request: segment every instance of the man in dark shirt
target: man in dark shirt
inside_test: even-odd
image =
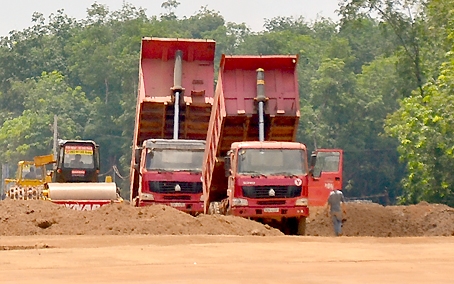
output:
[[[342,191],[338,190],[339,189],[336,189],[332,190],[329,196],[327,203],[327,216],[331,216],[334,228],[335,235],[338,236],[342,236],[342,230],[343,214],[346,214],[345,205],[344,207],[345,202],[344,197]]]
[[[25,175],[25,179],[36,179],[37,177],[35,172],[34,167],[30,167],[29,172]]]
[[[81,168],[85,165],[84,164],[81,160],[81,156],[80,154],[76,154],[74,160],[71,160],[70,165],[71,168]]]

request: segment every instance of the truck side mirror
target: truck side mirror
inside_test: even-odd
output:
[[[315,167],[317,163],[317,154],[316,152],[312,152],[311,157],[311,161],[310,165],[309,174],[314,178],[320,178],[322,170],[321,168],[319,171],[315,172]]]
[[[133,167],[135,171],[137,171],[138,174],[141,175],[140,168],[139,164],[134,164]]]
[[[311,157],[311,159],[310,166],[312,170],[315,166],[317,158],[317,154],[314,152],[312,152]]]
[[[140,164],[141,156],[141,150],[143,149],[139,148],[136,148],[135,151],[134,156],[135,154],[135,165],[139,165]]]
[[[231,162],[230,156],[226,156],[224,159],[224,164],[225,176],[228,177],[230,176]]]

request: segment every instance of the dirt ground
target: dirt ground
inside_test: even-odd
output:
[[[161,283],[323,283],[452,283],[452,268],[454,264],[454,237],[413,237],[391,238],[361,237],[340,237],[256,236],[209,236],[205,235],[189,236],[167,236],[122,235],[124,236],[30,236],[0,237],[0,241],[8,250],[0,251],[0,283],[7,283]]]
[[[162,206],[154,206],[139,208],[132,207],[126,204],[115,204],[106,206],[94,211],[74,211],[47,201],[35,200],[24,201],[20,200],[5,200],[0,203],[0,236],[55,235],[134,235],[138,234],[155,235],[231,235],[244,236],[248,235],[275,236],[283,235],[280,231],[265,225],[253,221],[231,216],[218,216],[202,215],[194,217],[170,207]],[[344,224],[344,236],[398,237],[437,236],[454,236],[454,209],[444,205],[423,203],[409,206],[383,206],[371,203],[347,203],[347,220]],[[307,236],[333,236],[332,225],[323,208],[310,208],[310,216],[307,221]]]
[[[202,216],[193,217],[169,207],[161,206],[135,208],[125,204],[109,205],[95,211],[74,211],[46,201],[21,201],[7,200],[0,202],[0,283],[232,283],[439,283],[452,283],[452,270],[454,260],[454,209],[444,205],[423,203],[409,206],[382,206],[370,203],[348,203],[343,237],[333,237],[331,223],[322,208],[311,208],[311,215],[307,221],[307,236],[285,236],[278,230],[250,220],[229,216]]]

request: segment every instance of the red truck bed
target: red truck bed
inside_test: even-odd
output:
[[[295,141],[300,114],[298,86],[296,68],[298,57],[293,55],[285,56],[229,56],[223,55],[221,60],[210,125],[208,130],[204,169],[204,191],[210,190],[210,197],[225,194],[225,179],[222,159],[226,154],[233,142],[258,140],[258,117],[257,104],[255,100],[257,92],[257,68],[264,68],[265,94],[268,99],[265,105],[265,141]]]

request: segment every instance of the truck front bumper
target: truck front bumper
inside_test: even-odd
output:
[[[231,215],[244,217],[249,218],[256,218],[275,219],[301,217],[305,217],[309,216],[309,208],[305,206],[291,207],[256,207],[238,206],[236,207],[232,207],[230,211]]]
[[[177,202],[159,201],[153,200],[155,201],[143,201],[143,200],[139,202],[139,207],[154,205],[166,205],[187,213],[203,213],[204,211],[204,203],[202,202],[190,202],[192,203],[184,202]]]

